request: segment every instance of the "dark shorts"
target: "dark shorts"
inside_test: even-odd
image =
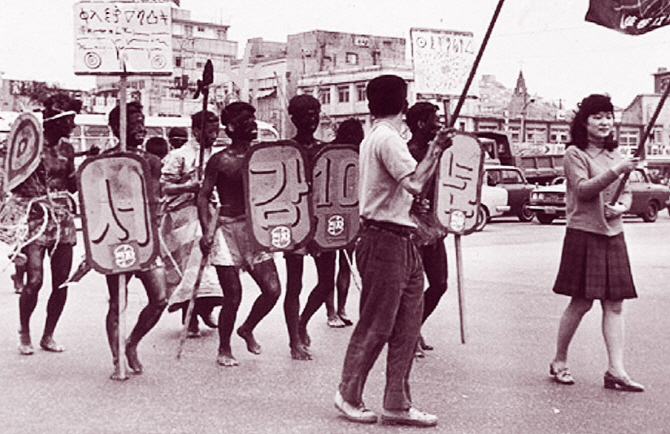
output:
[[[627,250],[623,233],[612,237],[568,228],[565,235],[559,271],[553,289],[555,293],[578,298],[617,301],[637,297],[630,266]]]

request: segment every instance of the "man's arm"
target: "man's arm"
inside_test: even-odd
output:
[[[451,146],[451,139],[454,135],[454,131],[450,129],[444,129],[439,131],[434,140],[430,142],[425,156],[417,166],[415,171],[407,176],[401,179],[401,185],[413,195],[420,195],[426,182],[430,179],[437,167],[441,155],[444,150]]]
[[[171,153],[165,158],[161,175],[161,184],[163,193],[167,195],[178,195],[184,193],[197,193],[200,187],[200,182],[196,179],[192,179],[194,174],[184,173],[184,159],[179,155]]]
[[[209,228],[216,216],[210,216],[210,199],[218,177],[218,163],[219,159],[215,154],[209,161],[206,166],[204,179],[201,187],[197,195],[196,206],[197,204],[198,217],[201,227],[203,235],[200,241],[200,245],[203,253],[208,254],[211,247],[212,241],[206,234],[210,234]]]

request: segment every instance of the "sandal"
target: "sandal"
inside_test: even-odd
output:
[[[550,365],[550,374],[553,378],[556,383],[567,385],[573,385],[575,382],[569,371],[568,367],[564,366],[560,368],[555,368],[553,361]]]

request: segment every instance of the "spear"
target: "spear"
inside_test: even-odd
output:
[[[198,98],[201,93],[203,95],[202,112],[200,130],[200,136],[199,159],[196,173],[198,181],[202,181],[203,175],[203,168],[205,153],[205,141],[207,140],[205,128],[207,119],[205,115],[208,105],[209,87],[213,82],[213,64],[209,58],[204,67],[202,79],[197,81],[197,89],[194,98]],[[180,337],[177,353],[177,360],[181,357],[183,347],[188,334],[188,328],[194,313],[195,300],[198,292],[204,270],[208,262],[208,254],[203,254],[199,267],[195,283],[191,293],[184,321],[184,325]]]

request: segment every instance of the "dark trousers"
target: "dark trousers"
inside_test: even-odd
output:
[[[354,406],[362,403],[363,390],[368,375],[385,344],[388,344],[384,408],[388,410],[405,410],[412,406],[408,381],[421,324],[423,309],[423,270],[418,250],[414,242],[408,237],[370,226],[364,228],[356,249],[356,258],[362,281],[360,305],[360,318],[351,336],[344,362],[342,377],[339,389],[344,399]]]
[[[440,240],[432,244],[425,245],[420,247],[420,252],[425,272],[428,282],[428,287],[424,293],[424,298],[423,323],[430,316],[437,306],[441,298],[447,292],[448,267],[446,250],[444,240]]]

